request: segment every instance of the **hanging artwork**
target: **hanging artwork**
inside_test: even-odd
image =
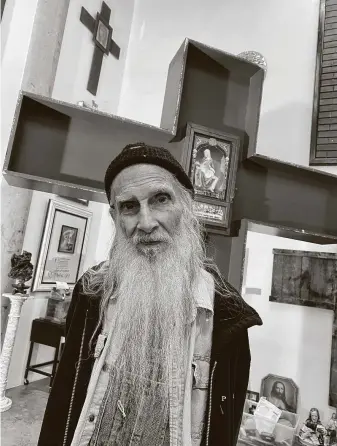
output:
[[[235,182],[238,159],[238,155],[240,144],[240,137],[227,133],[220,132],[194,124],[190,123],[187,126],[184,152],[185,158],[183,162],[192,182],[195,192],[195,199],[194,208],[196,213],[204,223],[213,226],[227,228],[229,224],[230,214],[230,205],[234,199]]]
[[[260,396],[266,398],[270,402],[280,409],[286,411],[295,413],[297,412],[298,394],[299,390],[297,386],[292,379],[270,374],[262,379]]]
[[[32,291],[50,291],[54,287],[56,282],[65,282],[72,288],[77,281],[81,272],[83,261],[85,255],[89,232],[92,212],[87,209],[80,208],[64,202],[54,200],[50,200],[48,206],[44,229],[42,237],[39,255],[32,287]]]

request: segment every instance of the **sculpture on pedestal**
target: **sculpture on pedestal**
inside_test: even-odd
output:
[[[14,287],[13,294],[17,294],[18,293],[22,294],[26,294],[27,290],[30,287],[24,284],[32,278],[33,266],[30,262],[32,254],[24,250],[21,255],[13,254],[11,261],[11,269],[8,275],[8,277],[15,279],[13,286]]]
[[[8,276],[16,280],[13,285],[14,289],[12,294],[6,293],[3,296],[10,299],[10,310],[0,361],[0,412],[10,409],[12,402],[9,398],[5,396],[8,374],[17,330],[21,313],[22,306],[28,297],[27,290],[30,287],[24,284],[32,278],[33,266],[30,262],[31,258],[31,253],[25,251],[20,255],[14,254],[11,259],[11,269]]]

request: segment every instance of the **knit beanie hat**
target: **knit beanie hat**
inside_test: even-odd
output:
[[[167,149],[158,147],[153,147],[141,142],[127,145],[114,159],[109,166],[106,172],[104,181],[106,194],[110,204],[110,191],[112,183],[116,176],[125,168],[137,164],[153,164],[161,167],[171,172],[182,185],[190,191],[191,191],[193,196],[194,191],[193,186],[188,176],[180,164]]]

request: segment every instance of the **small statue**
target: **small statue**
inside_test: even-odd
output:
[[[33,266],[30,262],[32,254],[24,250],[21,255],[13,254],[11,258],[11,269],[8,275],[8,277],[15,279],[13,294],[17,294],[18,293],[23,294],[27,294],[26,290],[30,287],[24,284],[32,278],[33,272]]]
[[[333,413],[330,420],[327,425],[326,427],[328,440],[330,440],[326,443],[330,446],[335,445],[337,444],[337,422],[336,413]]]
[[[308,418],[303,425],[299,433],[299,440],[300,444],[306,445],[310,445],[323,446],[324,444],[324,439],[326,431],[320,420],[320,415],[318,409],[312,408],[309,413]]]

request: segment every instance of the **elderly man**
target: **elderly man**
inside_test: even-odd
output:
[[[67,320],[66,344],[49,399],[38,446],[115,446],[140,445],[144,446],[235,445],[239,428],[249,375],[250,355],[247,328],[262,323],[258,315],[218,273],[216,267],[206,259],[201,228],[192,208],[193,186],[181,166],[167,150],[140,143],[126,146],[110,165],[105,175],[105,189],[117,230],[108,260],[88,271],[75,286]]]

